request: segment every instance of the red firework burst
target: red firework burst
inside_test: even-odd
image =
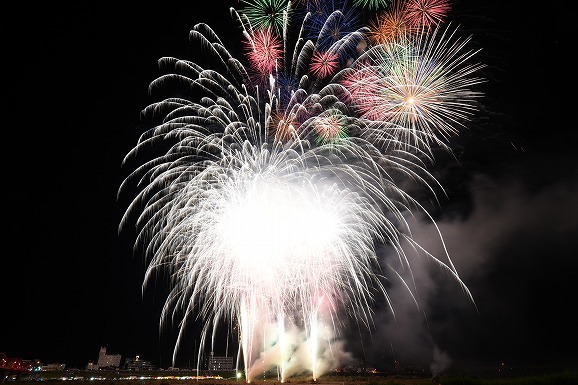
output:
[[[313,75],[319,78],[324,78],[328,76],[333,73],[338,67],[338,55],[330,51],[316,51],[313,56],[311,60],[310,66],[310,70]]]
[[[265,27],[254,31],[248,39],[244,41],[246,56],[253,68],[258,72],[267,76],[280,68],[282,63],[283,47],[281,40],[273,31],[270,27]]]
[[[408,21],[412,27],[430,29],[442,23],[449,11],[451,7],[449,0],[406,0],[405,7]]]

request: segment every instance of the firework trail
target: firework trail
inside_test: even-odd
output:
[[[306,367],[315,379],[329,368],[322,363],[328,350],[346,317],[371,328],[373,304],[377,297],[390,301],[383,282],[385,269],[376,250],[383,244],[394,250],[405,268],[412,269],[401,245],[408,241],[418,249],[404,216],[414,211],[427,212],[402,186],[415,181],[435,195],[439,185],[428,170],[432,145],[449,149],[446,143],[475,109],[475,101],[480,95],[472,88],[482,80],[472,76],[481,66],[466,64],[474,53],[464,50],[465,43],[446,30],[429,34],[428,29],[385,41],[371,39],[370,29],[352,22],[353,11],[315,1],[302,2],[243,0],[247,8],[230,12],[238,25],[244,56],[234,58],[210,26],[198,23],[190,32],[190,39],[208,60],[206,64],[165,56],[158,63],[168,71],[150,84],[151,91],[170,86],[184,96],[165,98],[146,107],[142,114],[153,122],[125,159],[159,148],[149,159],[129,174],[119,190],[135,184],[140,189],[121,220],[121,229],[136,214],[136,245],[144,245],[149,264],[143,284],[149,284],[157,273],[169,271],[172,289],[162,310],[161,323],[170,322],[179,311],[184,312],[173,356],[174,361],[188,321],[202,318],[201,347],[212,343],[219,327],[236,328],[247,383],[258,373],[274,368],[282,381]],[[456,279],[471,298],[447,254],[444,261],[428,253],[429,257]],[[356,1],[377,9],[388,2]],[[263,360],[266,349],[273,347],[270,360]],[[292,15],[302,15],[300,24],[290,21]]]

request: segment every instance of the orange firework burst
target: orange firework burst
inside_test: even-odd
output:
[[[267,126],[270,136],[275,138],[275,141],[280,141],[286,143],[296,136],[299,127],[299,123],[293,115],[282,112],[272,112],[271,117]]]
[[[413,32],[413,28],[409,21],[406,9],[405,7],[401,6],[399,2],[395,2],[385,11],[377,15],[377,19],[369,23],[369,31],[368,35],[371,41],[376,45],[383,44],[387,44],[401,40],[405,36]]]

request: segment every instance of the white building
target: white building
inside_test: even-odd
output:
[[[155,368],[153,364],[149,361],[140,359],[141,358],[137,355],[134,359],[128,358],[125,360],[124,369],[127,370],[137,371],[150,370],[154,370]]]
[[[121,359],[121,355],[115,354],[107,354],[107,347],[101,347],[100,350],[97,365],[99,369],[113,368],[117,369],[120,367]]]
[[[48,364],[40,366],[40,370],[43,371],[61,371],[65,369],[66,364],[52,363],[54,364]]]
[[[227,370],[233,370],[233,357],[229,356],[230,357],[226,357],[214,356],[212,351],[208,360],[208,370],[214,371]]]

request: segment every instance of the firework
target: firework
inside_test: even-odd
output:
[[[311,73],[315,76],[320,78],[324,78],[328,76],[333,73],[338,67],[338,56],[330,51],[322,52],[317,50],[312,57],[310,67]]]
[[[410,36],[414,30],[409,21],[406,8],[402,7],[400,2],[397,1],[385,11],[377,14],[376,19],[369,24],[369,29],[368,36],[374,45],[391,44]]]
[[[281,32],[284,21],[284,14],[291,12],[290,3],[288,0],[241,0],[244,5],[243,12],[248,18],[253,26],[257,28],[271,27],[278,32]]]
[[[252,68],[253,68],[262,76],[267,77],[277,69],[284,62],[282,61],[283,49],[282,44],[278,36],[274,34],[274,33],[270,27],[263,28],[251,31],[251,34],[247,34],[247,38],[245,41],[245,45],[246,55]]]
[[[413,39],[403,38],[394,43],[375,46],[364,54],[344,78],[344,85],[351,89],[352,101],[363,118],[374,122],[373,126],[385,125],[390,132],[393,126],[397,133],[400,143],[413,143],[417,145],[433,142],[443,147],[443,141],[455,136],[477,109],[477,100],[483,95],[474,88],[484,80],[474,75],[484,65],[468,62],[477,51],[465,49],[470,38],[462,39],[455,36],[455,30],[436,30],[431,35],[423,33]]]
[[[416,29],[431,29],[441,24],[447,15],[451,7],[449,0],[406,0],[405,5],[406,13],[408,22]]]
[[[323,2],[325,0],[291,0],[291,3],[295,5],[296,6],[300,6],[304,5],[307,6],[311,4],[315,4]]]
[[[391,0],[353,0],[354,5],[372,10],[377,10],[386,8],[389,4]]]
[[[309,3],[305,9],[309,16],[305,27],[307,31],[307,38],[316,40],[316,45],[322,49],[326,49],[350,33],[360,28],[359,14],[355,8],[348,7],[346,0],[332,0]]]
[[[342,113],[341,111],[329,110],[323,113],[315,120],[314,127],[315,131],[317,134],[317,143],[320,144],[337,143],[339,139],[343,139],[347,137],[347,133],[349,125],[350,118]]]
[[[172,321],[176,311],[184,314],[175,346],[174,361],[188,322],[199,316],[204,322],[201,338],[201,350],[222,326],[236,327],[247,383],[259,372],[276,367],[282,381],[305,368],[315,379],[323,373],[324,345],[331,345],[347,317],[370,328],[373,302],[380,297],[389,303],[378,248],[385,245],[397,255],[402,265],[412,269],[401,245],[406,241],[418,249],[404,215],[417,209],[431,219],[416,199],[400,187],[411,179],[435,194],[437,182],[424,166],[432,145],[457,129],[446,121],[458,121],[474,108],[469,99],[478,95],[468,89],[478,82],[469,75],[480,67],[463,64],[474,53],[461,54],[464,42],[454,42],[445,32],[413,41],[397,41],[395,45],[364,46],[366,27],[338,34],[326,44],[327,30],[346,13],[332,9],[316,37],[304,40],[309,18],[305,16],[292,46],[287,34],[291,4],[286,1],[242,1],[248,5],[241,14],[231,10],[245,40],[245,60],[235,58],[209,26],[198,23],[191,32],[191,40],[210,61],[204,68],[195,62],[166,57],[159,62],[168,72],[151,83],[151,90],[169,85],[184,86],[181,96],[163,99],[146,107],[142,113],[154,123],[127,156],[127,160],[153,145],[166,149],[133,171],[121,186],[134,185],[141,188],[121,220],[121,228],[136,214],[137,244],[144,244],[149,263],[144,285],[152,283],[157,273],[170,271],[171,289],[161,315],[161,323]],[[426,254],[454,277],[470,295],[447,254],[445,261]],[[276,350],[271,359],[264,360],[264,347]],[[252,70],[266,81],[252,82]],[[363,2],[377,8],[382,2]]]

